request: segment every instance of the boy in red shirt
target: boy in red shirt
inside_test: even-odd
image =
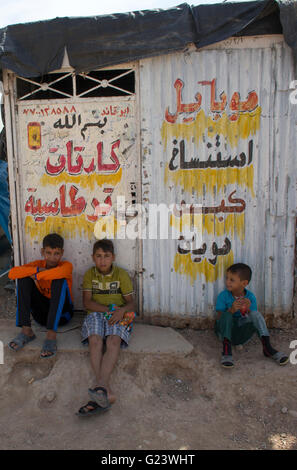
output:
[[[30,313],[37,323],[46,327],[48,331],[42,349],[40,357],[43,358],[55,356],[57,350],[56,339],[57,328],[69,322],[73,315],[72,290],[72,264],[67,261],[61,261],[64,252],[63,248],[64,244],[63,238],[57,234],[49,234],[43,240],[43,245],[41,252],[43,259],[31,262],[22,266],[15,267],[10,270],[8,275],[10,279],[17,279],[17,301],[16,326],[22,327],[22,331],[8,345],[10,349],[17,351],[36,338],[31,326]]]

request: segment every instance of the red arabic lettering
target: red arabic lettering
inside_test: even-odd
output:
[[[76,110],[74,105],[73,104],[70,110],[65,106],[63,108],[57,107],[59,108],[55,108],[47,107],[43,108],[39,107],[35,108],[26,108],[23,110],[23,114],[27,115],[30,113],[33,115],[37,114],[38,115],[47,116],[55,114],[61,114],[76,113]]]
[[[25,205],[25,213],[31,213],[35,218],[39,217],[38,221],[42,221],[41,220],[40,216],[51,215],[56,216],[60,211],[62,216],[66,217],[79,215],[85,210],[86,206],[86,200],[82,197],[76,198],[79,189],[72,185],[69,191],[70,204],[71,205],[67,206],[66,201],[66,185],[62,185],[59,189],[60,197],[60,201],[57,197],[53,202],[49,203],[42,204],[40,197],[36,201],[33,195],[30,196]]]
[[[59,190],[60,194],[60,202],[61,212],[62,216],[68,217],[69,216],[80,215],[84,210],[86,206],[86,202],[84,198],[80,196],[76,201],[75,198],[76,195],[79,189],[74,186],[71,186],[69,193],[70,200],[71,204],[68,208],[66,205],[66,185],[62,185]]]
[[[46,203],[43,205],[41,204],[41,200],[40,198],[35,201],[35,198],[31,195],[25,205],[25,212],[29,212],[33,215],[45,215],[43,214],[49,215],[47,214],[57,215],[59,212],[59,201],[57,198],[51,203],[50,204]]]
[[[74,142],[70,141],[66,143],[67,153],[67,163],[68,173],[71,175],[76,175],[81,173],[83,164],[83,160],[81,155],[79,154],[76,160],[77,164],[76,165],[72,165],[72,159],[73,143]],[[74,150],[80,152],[84,150],[84,147],[74,147]]]
[[[67,154],[67,158],[62,154],[59,155],[58,160],[58,164],[52,164],[50,161],[50,157],[48,157],[45,168],[46,169],[46,173],[52,176],[57,176],[65,170],[67,160],[67,171],[71,175],[76,175],[81,174],[82,170],[89,174],[95,171],[95,162],[94,157],[88,167],[84,167],[84,162],[81,153],[84,151],[85,147],[79,146],[73,146],[73,141],[68,141],[66,145]],[[113,163],[106,164],[102,163],[103,155],[103,142],[99,142],[97,145],[97,169],[98,173],[110,172],[114,173],[117,172],[120,167],[120,163],[114,150],[120,147],[120,139],[112,143],[110,157]],[[50,154],[58,152],[58,147],[50,147],[49,152]],[[73,152],[79,152],[76,158],[75,165],[72,160]]]
[[[112,144],[111,153],[111,160],[115,163],[111,164],[103,164],[102,162],[103,146],[103,142],[99,142],[97,146],[98,162],[98,168],[99,172],[115,172],[119,169],[120,165],[119,161],[114,151],[115,148],[119,148],[120,144],[120,140],[118,140]]]
[[[183,104],[181,95],[182,93],[182,88],[184,87],[184,83],[181,79],[177,79],[174,84],[176,91],[177,109],[175,114],[169,113],[169,107],[165,111],[165,119],[171,123],[175,123],[179,114],[184,113],[191,113],[199,110],[201,105],[202,97],[200,93],[197,93],[195,96],[197,103]],[[182,119],[186,122],[195,120],[191,117],[189,118]]]
[[[206,85],[210,85],[211,87],[211,105],[210,107],[211,111],[215,113],[224,111],[225,108],[227,103],[227,97],[224,91],[220,94],[220,97],[221,101],[216,101],[215,98],[216,79],[211,80],[213,81],[202,81],[198,82],[199,84]]]
[[[109,105],[111,106],[106,106],[105,109],[102,110],[101,115],[102,116],[112,115],[113,116],[118,115],[121,117],[125,117],[128,115],[129,111],[129,107],[127,105],[127,107],[123,109],[119,109],[119,106],[115,106]]]
[[[230,107],[231,111],[235,111],[235,113],[233,113],[229,116],[230,120],[234,121],[237,120],[240,112],[253,111],[258,105],[258,96],[256,92],[252,91],[253,92],[249,92],[246,101],[240,101],[240,95],[238,92],[234,92],[231,99],[230,103]]]
[[[46,172],[50,175],[58,176],[56,175],[58,175],[64,170],[66,162],[66,159],[64,155],[60,155],[58,159],[59,163],[58,165],[52,165],[49,160],[49,156],[46,163]],[[50,148],[49,151],[50,153],[54,153],[59,149],[57,148]]]
[[[87,215],[88,220],[93,221],[91,222],[96,222],[98,218],[98,216],[102,216],[107,215],[110,213],[112,206],[112,201],[110,195],[105,198],[105,199],[103,204],[99,204],[101,203],[95,198],[94,197],[91,204],[94,209],[94,215]]]
[[[84,167],[84,171],[87,173],[91,173],[94,172],[95,168],[95,165],[94,158],[93,158],[91,163],[89,167]]]
[[[196,93],[195,98],[197,102],[196,103],[182,104],[182,91],[184,84],[181,79],[177,79],[174,83],[174,87],[176,90],[176,98],[177,106],[175,114],[171,114],[169,111],[169,107],[166,108],[165,113],[165,120],[170,123],[175,123],[180,114],[185,113],[191,113],[199,111],[201,105],[202,97],[200,93]],[[232,113],[229,116],[229,120],[234,121],[238,119],[239,113],[250,112],[254,111],[258,105],[258,94],[254,91],[250,91],[245,101],[240,101],[240,95],[238,92],[234,92],[230,101],[229,106]],[[220,101],[216,101],[216,79],[212,79],[211,81],[199,81],[198,84],[205,86],[209,85],[211,87],[210,106],[211,113],[214,113],[214,119],[217,120],[226,108],[227,104],[227,94],[223,91],[220,95]],[[183,117],[183,123],[191,122],[195,119],[191,116],[189,117]]]

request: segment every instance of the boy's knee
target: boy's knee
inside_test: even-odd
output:
[[[51,287],[52,289],[56,287],[62,287],[64,282],[67,280],[64,278],[60,278],[62,279],[56,279],[52,280]]]
[[[101,346],[103,342],[103,341],[102,337],[96,334],[93,334],[88,337],[89,345],[92,346]]]
[[[264,318],[262,314],[259,311],[253,310],[254,311],[250,311],[249,314],[251,317],[252,318]]]
[[[222,312],[222,313],[219,320],[221,322],[232,322],[233,320],[233,315],[228,311],[224,311],[226,312]]]
[[[34,282],[32,278],[31,280],[31,277],[25,277],[23,278],[17,279],[17,284],[18,286],[22,286],[26,285],[31,284]]]
[[[110,335],[109,337],[108,335],[106,342],[106,346],[109,348],[118,348],[120,346],[121,342],[121,337],[120,337],[116,335]]]

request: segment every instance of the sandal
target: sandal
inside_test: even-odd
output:
[[[111,406],[103,407],[99,406],[96,402],[90,401],[87,404],[80,408],[76,415],[82,417],[88,417],[92,415],[101,413],[102,412],[107,411],[110,407]],[[92,409],[89,408],[91,407]]]
[[[46,339],[43,344],[42,350],[41,351],[40,358],[50,358],[56,355],[57,349],[57,345],[56,340],[54,340]],[[50,352],[52,354],[47,355],[43,355],[41,354],[46,352]]]
[[[32,341],[37,338],[36,337],[34,333],[33,336],[28,336],[21,332],[8,344],[8,347],[15,352],[21,349],[28,343]],[[12,345],[13,342],[16,346],[14,348]]]
[[[89,396],[101,407],[105,408],[110,406],[110,405],[107,394],[107,390],[103,387],[97,387],[93,389],[88,389]]]
[[[231,369],[230,368],[234,367],[234,364],[232,355],[222,355],[221,362],[222,367]]]
[[[279,365],[282,366],[287,364],[289,360],[289,357],[284,353],[279,351],[274,354],[275,355],[269,356],[269,357],[277,362],[278,362]]]

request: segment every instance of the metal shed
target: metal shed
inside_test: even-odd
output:
[[[259,307],[271,326],[288,325],[294,318],[294,277],[296,234],[296,126],[297,112],[294,67],[294,45],[283,39],[290,29],[280,30],[279,11],[274,2],[249,2],[230,9],[229,5],[206,6],[199,11],[185,5],[166,11],[142,13],[151,26],[175,20],[176,40],[170,40],[173,27],[170,22],[158,49],[152,37],[147,49],[112,57],[108,65],[107,53],[84,55],[81,63],[76,63],[75,38],[59,47],[60,63],[55,55],[49,67],[37,70],[29,60],[20,65],[18,51],[2,56],[5,114],[10,186],[12,230],[15,264],[23,263],[39,256],[40,242],[47,233],[56,231],[65,237],[65,257],[74,264],[74,299],[77,310],[82,306],[80,286],[83,274],[91,264],[91,247],[97,237],[114,235],[118,264],[128,269],[135,282],[141,319],[161,325],[208,327],[213,323],[215,298],[224,285],[224,269],[234,262],[246,262],[253,270],[251,288],[257,296]],[[198,41],[192,26],[208,12],[209,20],[221,14],[220,34],[205,30]],[[69,28],[76,33],[86,23],[68,19]],[[59,30],[57,23],[44,22],[38,26],[52,32]],[[131,34],[135,38],[142,17],[137,15]],[[117,15],[118,25],[123,28],[130,17]],[[10,31],[12,37],[25,32],[21,28]],[[26,29],[36,34],[37,24]],[[188,24],[190,11],[196,22]],[[268,29],[266,18],[274,19]],[[103,26],[111,19],[102,17]]]

